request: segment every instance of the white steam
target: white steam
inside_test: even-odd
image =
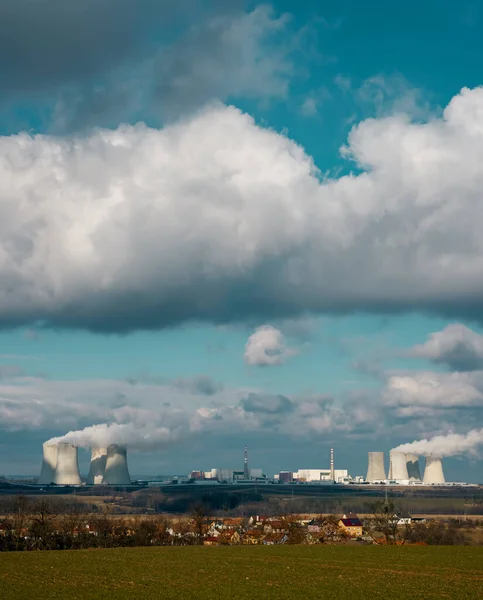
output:
[[[413,453],[426,456],[431,455],[442,457],[456,456],[462,454],[471,454],[476,455],[478,446],[483,445],[483,429],[475,429],[463,434],[448,433],[450,434],[436,436],[430,439],[425,439],[401,445],[393,449],[393,451],[409,453]]]
[[[131,449],[148,450],[152,450],[170,444],[178,439],[179,433],[166,427],[160,426],[152,426],[146,425],[142,427],[131,423],[125,424],[114,423],[110,424],[99,424],[87,427],[81,430],[71,431],[63,436],[52,438],[47,442],[52,444],[65,443],[70,443],[82,448],[95,447],[106,447],[111,444],[116,444],[125,445]]]

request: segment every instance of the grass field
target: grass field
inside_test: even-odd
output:
[[[106,549],[68,551],[0,553],[0,599],[5,600],[42,600],[46,599],[81,600],[128,599],[132,600],[187,599],[199,600],[212,599],[328,599],[332,600],[385,599],[483,599],[483,548],[453,547],[372,547],[281,546],[277,547],[190,547]]]

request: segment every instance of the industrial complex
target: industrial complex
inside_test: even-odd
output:
[[[391,450],[389,457],[388,470],[386,471],[384,451],[368,452],[368,467],[366,476],[350,476],[348,469],[335,469],[334,450],[330,451],[330,468],[320,469],[306,468],[295,471],[281,471],[270,477],[264,474],[262,468],[249,468],[247,447],[245,447],[243,469],[238,470],[218,467],[206,471],[194,469],[187,478],[175,478],[172,483],[209,484],[251,483],[353,485],[384,485],[401,486],[424,485],[455,485],[446,482],[443,470],[442,457],[426,456],[424,476],[421,472],[419,455]],[[78,464],[78,449],[74,444],[45,442],[43,446],[43,457],[40,475],[37,484],[44,486],[53,485],[62,486],[97,485],[128,486],[132,483],[128,467],[126,446],[114,444],[107,447],[92,447],[89,471],[84,481],[81,477]]]

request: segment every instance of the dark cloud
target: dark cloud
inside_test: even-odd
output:
[[[275,395],[255,393],[250,393],[246,398],[241,401],[241,405],[245,411],[256,413],[264,413],[272,415],[279,414],[285,414],[291,412],[294,408],[293,404],[287,397],[280,395]]]
[[[23,127],[64,133],[98,126],[115,127],[121,122],[146,121],[157,124],[167,119],[177,118],[211,100],[240,96],[271,98],[285,95],[293,68],[288,57],[292,49],[285,16],[278,17],[267,5],[246,10],[244,0],[187,0],[180,2],[171,0],[2,0],[0,7],[0,131],[14,132]]]
[[[287,41],[290,37],[287,33],[287,17],[277,18],[271,8],[265,5],[257,8],[249,13],[241,13],[225,16],[220,14],[201,24],[197,24],[175,44],[161,51],[155,61],[153,78],[155,82],[154,101],[159,103],[164,114],[176,117],[185,112],[196,108],[215,98],[224,99],[231,97],[283,97],[287,93],[289,78],[294,69],[289,57],[290,47]]]
[[[478,334],[462,324],[449,324],[443,331],[432,333],[424,344],[416,346],[408,352],[409,356],[421,358],[425,358],[437,364],[443,365],[454,371],[475,371],[483,369],[483,336]]]
[[[185,0],[181,3],[174,0],[3,0],[0,4],[0,84],[4,93],[42,91],[61,85],[88,80],[124,63],[138,59],[146,54],[159,35],[178,20],[188,17],[201,6],[197,0]]]
[[[209,376],[205,375],[198,375],[189,378],[177,379],[171,381],[172,385],[182,390],[185,390],[195,394],[199,394],[207,396],[212,396],[223,390],[223,383],[217,382]]]

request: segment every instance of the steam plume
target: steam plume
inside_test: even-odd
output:
[[[454,456],[467,453],[476,455],[478,446],[483,445],[483,429],[475,429],[463,434],[458,434],[450,433],[446,435],[436,436],[430,439],[425,439],[401,445],[392,450],[399,452],[414,453],[425,456],[432,455],[442,457]]]
[[[81,430],[71,431],[63,436],[50,439],[48,443],[56,444],[61,443],[71,443],[79,447],[106,447],[112,444],[119,444],[128,446],[130,449],[151,450],[168,444],[174,441],[178,438],[178,433],[166,427],[155,427],[146,425],[141,427],[131,423],[125,424],[114,423],[110,424],[99,424],[87,427]]]

